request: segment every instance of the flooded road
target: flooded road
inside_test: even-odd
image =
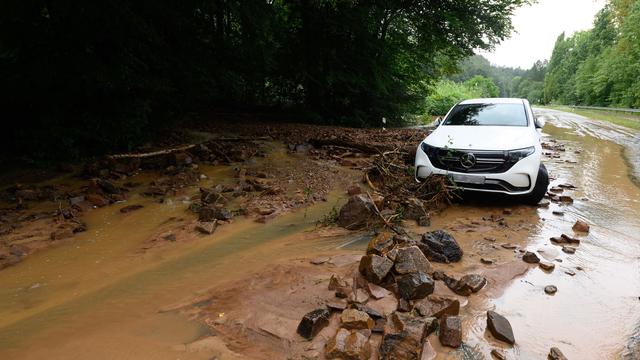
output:
[[[234,283],[242,284],[256,274],[267,276],[273,264],[313,258],[321,254],[356,256],[362,254],[370,236],[316,228],[316,223],[346,200],[344,189],[335,189],[324,202],[275,218],[264,224],[239,218],[208,236],[194,235],[194,240],[143,253],[139,248],[151,237],[175,228],[175,223],[186,217],[190,193],[180,194],[162,203],[133,194],[126,203],[93,210],[84,217],[90,231],[78,234],[72,242],[31,255],[25,262],[0,271],[0,359],[199,359],[240,357],[212,332],[211,328],[182,314],[168,310]],[[510,359],[544,359],[552,346],[559,347],[569,359],[637,359],[640,336],[640,189],[633,181],[638,135],[626,129],[557,111],[539,109],[538,114],[547,120],[544,142],[554,140],[566,147],[561,157],[544,159],[554,185],[570,183],[577,189],[562,191],[574,199],[572,204],[551,203],[547,209],[510,205],[509,226],[489,228],[482,219],[489,214],[502,214],[505,204],[456,204],[434,217],[429,228],[407,226],[412,234],[443,228],[455,233],[465,252],[462,263],[442,266],[449,273],[483,272],[490,284],[463,302],[464,346],[458,350],[442,349],[435,335],[430,337],[440,359],[491,359],[490,350],[501,347]],[[513,348],[494,341],[486,331],[486,310],[495,310],[509,318],[517,340]],[[563,233],[576,236],[570,228],[578,218],[591,224],[591,233],[583,236],[575,254],[566,254],[548,240]],[[522,262],[519,251],[498,246],[507,242],[528,250],[555,264],[555,271],[548,272]],[[217,167],[206,170],[212,182],[231,176],[229,167]],[[123,216],[118,209],[130,202],[145,205],[143,209]],[[206,336],[214,340],[199,351],[184,345]],[[559,289],[555,295],[546,295],[543,288],[553,284]],[[496,259],[496,265],[481,264],[480,256]],[[437,291],[450,292],[440,281]]]
[[[555,139],[567,148],[562,158],[545,160],[552,180],[551,187],[568,182],[578,188],[574,191],[564,191],[575,199],[573,204],[565,206],[552,203],[548,209],[540,208],[538,212],[542,220],[533,232],[526,248],[531,251],[540,251],[541,257],[556,261],[555,271],[548,273],[536,267],[529,270],[524,276],[513,281],[498,298],[490,299],[483,305],[496,310],[510,319],[516,338],[516,346],[507,352],[512,358],[523,359],[544,358],[552,345],[560,348],[569,359],[637,359],[640,328],[640,190],[631,179],[632,171],[621,154],[631,151],[621,146],[631,144],[638,138],[631,132],[614,125],[591,121],[571,114],[548,110],[538,110],[537,114],[547,121],[544,141]],[[590,234],[580,237],[581,242],[575,254],[569,255],[559,251],[560,247],[551,244],[549,238],[564,233],[573,236],[572,226],[578,218],[591,224]],[[479,314],[473,326],[470,343],[486,344],[485,317]],[[559,289],[555,295],[546,295],[544,289],[545,285],[555,285]],[[552,211],[562,211],[565,215],[555,215]]]

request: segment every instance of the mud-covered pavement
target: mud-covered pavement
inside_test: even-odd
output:
[[[339,158],[328,167],[336,181],[319,199],[256,223],[256,217],[238,217],[209,235],[195,235],[187,209],[195,190],[185,190],[160,202],[132,191],[126,202],[94,210],[83,217],[88,229],[61,245],[32,254],[22,262],[0,271],[0,358],[119,358],[198,359],[221,358],[311,358],[322,355],[324,342],[336,332],[336,319],[310,343],[295,333],[300,317],[335,297],[327,287],[332,274],[351,279],[369,240],[375,235],[369,231],[348,231],[335,226],[317,226],[347,200],[346,189],[361,180],[356,157],[348,157]],[[461,263],[433,265],[453,277],[476,272],[486,277],[488,285],[469,297],[455,295],[439,280],[434,293],[460,298],[463,344],[459,349],[442,348],[435,333],[427,339],[440,359],[491,359],[490,350],[499,349],[510,359],[545,359],[551,347],[558,347],[570,359],[634,359],[639,356],[640,328],[640,189],[631,181],[629,161],[636,152],[622,148],[634,143],[634,133],[603,123],[590,123],[571,114],[539,109],[547,121],[544,141],[552,148],[545,160],[558,195],[571,196],[573,203],[551,201],[548,207],[530,207],[486,201],[453,205],[431,217],[430,226],[417,226],[415,221],[403,221],[410,235],[438,229],[448,230],[465,250]],[[486,310],[495,310],[510,320],[517,341],[513,347],[495,340],[486,330]],[[231,166],[203,168],[207,187],[238,175]],[[564,233],[581,239],[574,254],[567,254],[549,240]],[[535,251],[544,261],[555,264],[553,272],[521,261],[523,250]],[[299,156],[278,150],[265,158],[295,163]],[[592,225],[588,235],[574,234],[571,227],[578,218]],[[175,232],[178,241],[162,242],[163,246],[150,246],[150,240]],[[124,215],[118,209],[135,202],[145,207]],[[263,159],[252,165],[261,171],[269,171]],[[544,286],[555,285],[558,290],[553,296],[545,293]],[[576,189],[558,188],[562,184],[574,185]],[[386,310],[383,297],[379,309]]]

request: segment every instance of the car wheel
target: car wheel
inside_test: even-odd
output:
[[[549,185],[549,181],[548,172],[544,164],[540,164],[537,179],[533,190],[528,194],[522,196],[522,201],[527,204],[534,205],[538,204],[544,197],[547,191]]]

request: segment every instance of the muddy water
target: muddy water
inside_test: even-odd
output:
[[[557,346],[571,359],[602,359],[635,358],[631,353],[640,328],[640,190],[630,179],[630,169],[622,158],[623,147],[612,140],[623,138],[616,127],[608,128],[603,122],[592,128],[582,123],[570,114],[541,111],[541,115],[546,117],[545,139],[554,138],[566,145],[567,150],[561,159],[550,159],[545,162],[553,179],[552,184],[572,183],[578,190],[565,192],[576,200],[571,206],[560,206],[553,204],[547,209],[538,209],[539,215],[543,220],[532,233],[527,249],[532,251],[543,250],[542,254],[557,265],[555,271],[548,273],[534,267],[506,287],[500,296],[478,301],[470,307],[476,312],[467,341],[487,354],[492,343],[485,332],[486,324],[485,310],[493,309],[508,317],[513,327],[517,344],[506,352],[512,358],[527,359],[544,358],[552,346]],[[559,247],[550,244],[549,238],[564,233],[573,234],[571,227],[576,219],[583,219],[591,224],[590,234],[581,237],[582,242],[573,256],[558,251]],[[543,289],[547,285],[556,285],[559,291],[554,295],[546,295]],[[566,212],[563,216],[551,214],[554,209]]]
[[[120,213],[118,205],[92,211],[84,218],[90,230],[77,235],[74,240],[59,247],[36,253],[17,266],[5,269],[0,277],[0,358],[111,359],[168,358],[209,358],[215,350],[215,345],[204,352],[187,353],[174,351],[175,347],[192,341],[208,333],[204,327],[174,313],[162,313],[157,311],[165,306],[192,298],[202,291],[220,283],[242,278],[283,257],[289,258],[301,255],[311,255],[328,245],[327,241],[296,242],[307,230],[314,229],[316,222],[342,201],[338,193],[330,193],[327,201],[293,214],[285,215],[265,225],[241,219],[228,226],[222,226],[211,236],[194,236],[193,240],[144,253],[140,252],[141,246],[152,236],[175,227],[175,220],[191,216],[186,213],[190,193],[186,192],[161,204],[133,194],[127,202],[143,204],[145,208],[125,215]],[[211,181],[231,178],[228,168],[219,167],[205,170]],[[343,240],[337,239],[335,247]]]

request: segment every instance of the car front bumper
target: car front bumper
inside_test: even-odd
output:
[[[419,146],[416,153],[415,164],[415,177],[417,181],[421,181],[433,175],[442,175],[450,177],[455,185],[451,186],[457,188],[461,188],[465,190],[501,193],[512,195],[522,195],[530,193],[533,189],[536,182],[541,160],[540,149],[536,148],[535,152],[527,157],[522,159],[515,164],[507,171],[500,173],[464,173],[451,171],[444,169],[436,168],[431,162],[420,146]]]

